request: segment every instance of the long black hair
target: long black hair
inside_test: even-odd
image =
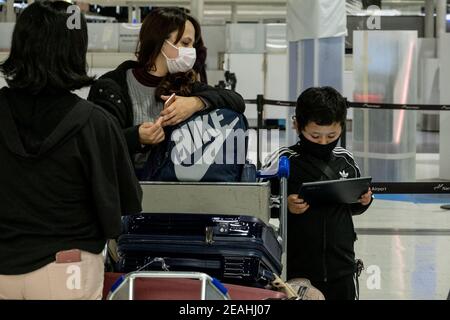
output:
[[[188,15],[188,20],[193,24],[195,32],[195,38],[194,47],[196,50],[196,61],[193,67],[193,69],[198,75],[200,82],[205,83],[203,84],[208,84],[207,78],[206,67],[207,49],[204,43],[201,33],[201,28],[199,22],[192,16]]]
[[[4,75],[10,88],[22,89],[32,94],[37,94],[42,92],[53,93],[63,90],[75,90],[92,84],[94,78],[87,75],[86,55],[88,43],[87,26],[84,16],[79,12],[72,13],[68,11],[69,3],[62,1],[44,1],[42,2],[35,2],[27,7],[20,15],[14,29],[9,57],[0,65],[0,70]],[[72,14],[79,14],[79,25],[69,28],[68,21],[73,18]]]

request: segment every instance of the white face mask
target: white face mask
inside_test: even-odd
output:
[[[185,72],[191,70],[195,63],[196,59],[196,48],[188,48],[182,47],[178,48],[168,41],[164,40],[171,46],[178,50],[178,57],[173,59],[168,58],[165,53],[161,51],[166,59],[169,73],[174,74],[174,73]]]

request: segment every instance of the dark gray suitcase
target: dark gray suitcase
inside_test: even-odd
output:
[[[163,258],[170,271],[191,271],[204,272],[225,282],[257,286],[264,286],[272,277],[272,273],[280,274],[282,269],[281,260],[282,249],[274,230],[259,219],[248,216],[236,216],[193,214],[141,214],[124,217],[123,224],[124,231],[118,240],[119,261],[115,269],[120,272],[129,272],[139,270],[161,270],[161,264],[150,262],[157,258]]]

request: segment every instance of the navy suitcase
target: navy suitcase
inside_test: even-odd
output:
[[[115,269],[120,272],[129,272],[139,270],[161,270],[161,264],[149,263],[156,258],[163,258],[170,271],[191,271],[204,272],[225,282],[255,286],[264,286],[271,278],[272,273],[280,274],[282,269],[281,260],[282,249],[274,230],[256,217],[241,216],[183,214],[141,214],[123,217],[123,233],[117,241],[119,260]]]

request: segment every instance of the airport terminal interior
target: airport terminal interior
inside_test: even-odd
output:
[[[355,256],[363,261],[364,267],[359,278],[359,300],[450,300],[450,17],[450,1],[444,0],[313,0],[89,0],[68,2],[78,6],[86,18],[88,29],[88,74],[98,78],[127,60],[134,60],[141,26],[146,16],[157,7],[180,7],[200,23],[207,54],[205,64],[208,84],[213,87],[236,91],[247,101],[245,115],[249,123],[248,162],[260,168],[277,149],[295,144],[299,138],[293,126],[297,96],[309,87],[332,86],[346,98],[348,107],[345,131],[341,138],[341,145],[351,152],[361,171],[361,176],[370,176],[377,187],[373,189],[373,202],[365,214],[352,216],[356,235]],[[160,198],[156,209],[151,206],[156,194],[146,200],[146,188],[177,191],[176,201],[182,201],[198,187],[187,184],[178,189],[162,184],[144,186],[143,210],[168,213],[185,208],[187,212],[220,213],[214,201],[202,204],[198,197],[186,203],[172,204]],[[0,0],[0,62],[8,58],[16,19],[33,1]],[[250,205],[233,203],[237,196],[211,190],[218,202],[227,202],[243,215],[260,216],[249,211]],[[278,231],[282,228],[279,218],[269,216],[266,222]],[[263,203],[252,204],[267,215],[269,199]],[[86,87],[74,92],[86,100],[90,88]],[[249,194],[246,201],[260,201],[264,196]],[[7,85],[4,78],[0,76],[0,88]]]

